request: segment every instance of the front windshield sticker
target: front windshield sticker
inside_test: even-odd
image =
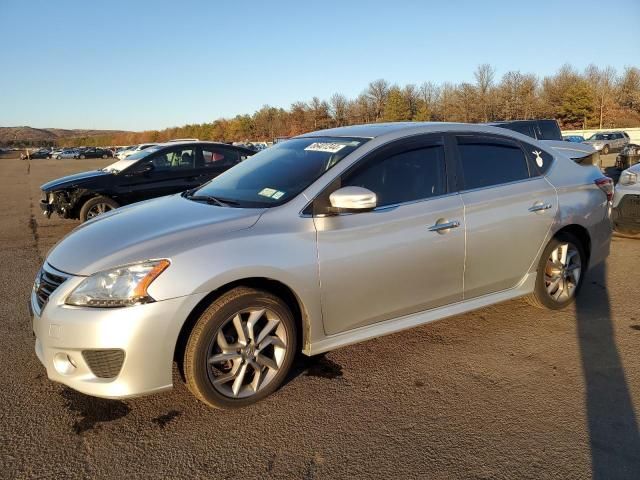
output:
[[[274,194],[278,192],[277,190],[270,188],[265,188],[258,193],[259,195],[271,198]]]
[[[277,191],[270,197],[277,200],[281,198],[281,197],[286,193],[281,191]]]
[[[335,153],[347,146],[345,144],[335,143],[328,143],[316,142],[311,144],[304,149],[306,151],[315,151],[320,152]]]

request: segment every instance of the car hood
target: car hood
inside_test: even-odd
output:
[[[171,195],[117,209],[79,226],[55,246],[47,255],[47,262],[58,270],[75,275],[90,275],[96,272],[139,261],[158,258],[168,258],[206,243],[211,243],[224,234],[249,228],[257,222],[264,209],[249,209],[222,207],[189,200],[179,195]]]
[[[73,187],[81,184],[86,180],[92,179],[97,177],[111,175],[113,173],[97,170],[96,170],[79,173],[59,178],[43,184],[40,188],[44,191],[50,191],[65,188]]]

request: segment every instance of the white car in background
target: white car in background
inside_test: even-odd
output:
[[[59,159],[73,159],[77,155],[78,151],[77,149],[66,149],[61,152],[54,158]]]
[[[615,230],[622,234],[633,235],[640,235],[640,162],[627,169],[622,172],[615,190],[613,205],[612,218]]]
[[[131,147],[132,148],[122,151],[117,154],[117,158],[121,160],[125,159],[127,157],[145,149],[159,144],[155,143],[144,143],[139,145]]]

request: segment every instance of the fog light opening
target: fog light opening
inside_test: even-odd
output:
[[[73,373],[77,369],[77,365],[74,361],[68,354],[60,352],[55,355],[53,361],[55,370],[62,375],[69,375]]]

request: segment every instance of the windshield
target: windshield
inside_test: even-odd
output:
[[[279,143],[268,149],[262,151],[232,168],[198,189],[189,193],[189,198],[201,198],[212,197],[227,205],[250,208],[270,207],[282,204],[296,196],[337,163],[368,140],[360,138],[308,137],[294,139]]]
[[[156,145],[135,153],[129,156],[122,160],[117,161],[100,170],[107,172],[117,173],[122,171],[130,167],[135,164],[138,160],[142,159],[159,150],[164,147],[160,145]]]

